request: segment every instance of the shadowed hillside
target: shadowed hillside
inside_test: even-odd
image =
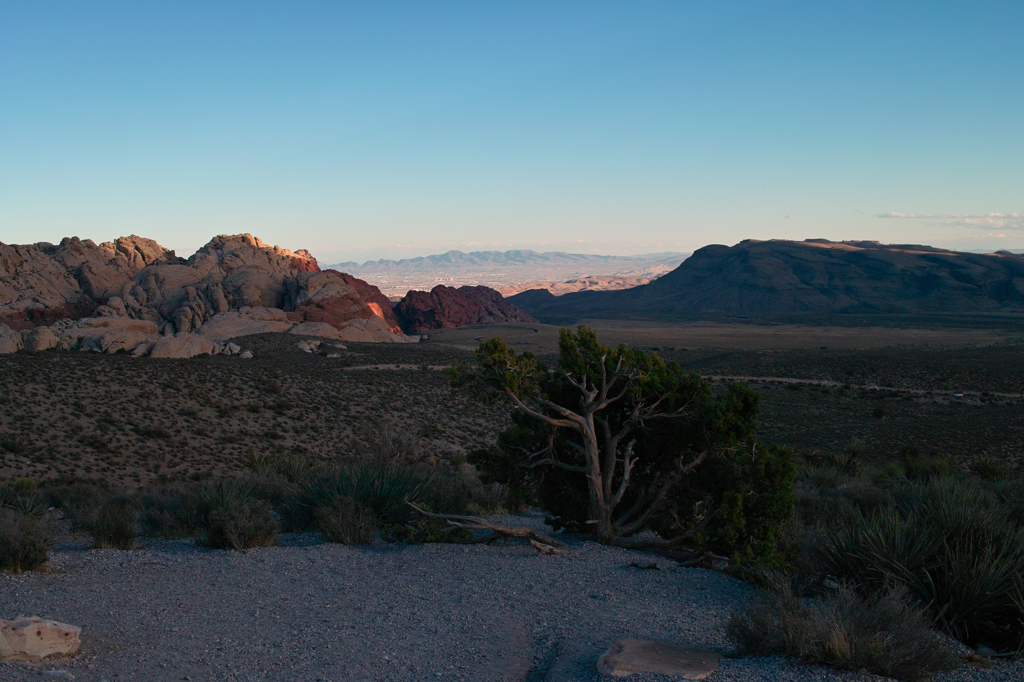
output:
[[[772,241],[746,240],[732,247],[713,245],[700,249],[675,270],[646,285],[622,291],[572,293],[557,298],[545,290],[530,291],[511,297],[509,301],[543,320],[591,318],[689,318],[701,316],[780,316],[814,313],[880,313],[887,314],[1024,312],[1024,257],[1004,251],[989,255],[947,251],[927,246],[881,244],[876,242]]]

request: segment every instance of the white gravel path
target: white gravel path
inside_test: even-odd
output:
[[[573,539],[567,556],[542,556],[528,546],[437,545],[348,547],[318,542],[315,535],[283,536],[281,546],[238,553],[203,549],[188,541],[146,541],[138,551],[86,550],[83,542],[66,544],[52,555],[52,573],[0,574],[0,616],[37,615],[82,626],[83,650],[72,658],[35,664],[0,664],[1,680],[296,680],[455,680],[555,682],[600,680],[594,666],[597,656],[619,637],[647,638],[729,652],[722,624],[750,590],[746,585],[715,571],[679,568],[661,558]],[[711,680],[752,681],[869,680],[873,676],[841,673],[785,659],[726,658]],[[945,680],[1024,681],[1021,663],[983,671],[966,668]],[[631,561],[661,565],[658,571],[630,568]],[[670,679],[658,676],[633,676],[635,682]]]

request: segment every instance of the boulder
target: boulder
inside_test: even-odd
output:
[[[150,357],[180,359],[194,357],[200,355],[211,355],[217,352],[218,346],[211,340],[197,334],[180,332],[172,336],[162,336],[157,340],[150,353]]]
[[[242,359],[251,359],[253,358],[253,354],[251,350],[245,350],[239,354],[239,358]]]
[[[238,344],[232,343],[228,343],[222,352],[227,355],[236,355],[241,352],[241,348]]]
[[[674,676],[686,680],[698,680],[706,678],[717,669],[721,658],[720,654],[703,650],[657,642],[633,639],[625,639],[615,642],[609,650],[598,659],[597,666],[599,672],[604,675],[622,677],[638,673],[651,673]]]
[[[132,350],[144,341],[146,336],[157,334],[157,324],[151,321],[117,316],[82,318],[59,334],[56,346],[63,351],[77,348],[112,353],[121,350]]]
[[[308,336],[313,336],[337,340],[341,338],[339,329],[331,325],[324,322],[304,322],[296,325],[288,331],[293,334]]]
[[[0,660],[12,660],[38,662],[49,656],[72,655],[79,649],[81,628],[59,622],[33,617],[20,617],[12,621],[0,620]]]
[[[217,314],[196,330],[197,334],[212,341],[222,342],[232,338],[260,333],[288,331],[295,325],[284,317],[284,311],[271,312],[264,308],[243,308],[243,312],[226,312]],[[279,312],[282,319],[273,319]],[[254,312],[256,317],[252,316]]]
[[[29,332],[27,339],[25,343],[25,347],[32,351],[43,351],[56,347],[58,343],[57,336],[50,327],[44,326],[38,326]]]
[[[112,329],[100,335],[89,338],[81,342],[78,347],[80,351],[92,351],[112,354],[122,351],[131,352],[141,345],[146,343],[147,335],[134,331],[128,330]]]
[[[24,347],[22,336],[18,331],[13,330],[5,324],[0,324],[0,354],[8,354],[16,352]]]
[[[244,308],[239,312],[219,312],[212,317],[209,322],[198,329],[196,333],[212,341],[225,341],[241,336],[247,336],[251,334],[264,334],[268,332],[288,332],[296,323],[289,322],[283,310],[270,311],[266,308]],[[281,319],[275,319],[276,313],[281,313]]]

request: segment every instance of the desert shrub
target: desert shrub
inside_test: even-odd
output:
[[[203,521],[199,543],[211,548],[239,550],[274,545],[279,529],[270,505],[267,501],[253,498],[251,489],[243,483],[234,479],[223,479],[204,483],[199,490],[199,506]]]
[[[47,562],[50,544],[49,539],[41,523],[12,510],[0,508],[0,570],[17,572],[38,569]]]
[[[115,498],[104,504],[97,512],[94,519],[88,529],[93,538],[93,547],[108,549],[134,549],[139,534],[138,529],[138,511],[134,502],[126,498]]]
[[[941,628],[970,646],[981,643],[1009,650],[1024,646],[1024,600],[1019,599],[1024,581],[1024,528],[1014,518],[1014,508],[978,481],[935,478],[923,483],[907,483],[894,489],[895,507],[869,517],[859,516],[844,527],[831,529],[821,533],[815,553],[826,574],[856,586],[865,595],[876,593],[893,584],[905,586],[914,599],[927,606]]]
[[[379,523],[373,513],[365,508],[350,497],[340,497],[315,509],[314,514],[317,528],[322,532],[328,541],[349,545],[367,544],[372,540]]]
[[[989,457],[984,457],[975,461],[970,467],[972,472],[984,480],[994,482],[1008,480],[1011,476],[1011,471],[1006,465]]]
[[[95,484],[78,482],[49,488],[46,492],[52,506],[59,508],[74,530],[88,530],[94,522],[98,511],[110,496],[110,491]]]
[[[841,669],[860,670],[901,680],[914,681],[926,679],[933,674],[953,669],[957,662],[948,647],[929,629],[930,619],[921,608],[911,604],[905,587],[889,588],[873,598],[865,598],[849,587],[842,587],[829,596],[821,599],[801,599],[793,595],[786,581],[776,578],[768,588],[757,593],[743,611],[733,615],[727,625],[728,634],[745,654],[766,655],[783,654]]]
[[[301,483],[314,466],[314,462],[308,458],[300,455],[279,455],[255,454],[246,459],[245,467],[259,477],[265,478],[282,477],[292,483]]]
[[[303,491],[303,503],[312,510],[330,506],[338,498],[349,498],[370,512],[384,524],[404,523],[410,519],[412,511],[406,503],[419,501],[426,483],[426,478],[412,468],[399,466],[392,462],[375,458],[344,465],[324,468],[315,473],[306,484]]]
[[[176,483],[156,487],[141,494],[138,499],[140,523],[153,535],[171,538],[195,536],[204,525],[205,519],[203,504],[200,497],[200,487],[194,484]]]
[[[278,526],[272,514],[271,506],[266,501],[253,499],[242,503],[212,509],[209,514],[199,542],[205,546],[218,549],[230,549],[241,550],[256,547],[272,546],[276,541]]]
[[[696,535],[696,542],[705,549],[729,556],[735,567],[742,568],[754,565],[781,567],[794,559],[796,550],[784,541],[782,527],[792,515],[794,506],[793,484],[796,474],[792,450],[784,446],[768,445],[744,447],[710,459],[684,486],[676,501],[668,510],[675,512],[668,518],[684,518],[687,507],[692,508],[703,499],[710,499],[719,511],[705,529]],[[680,531],[683,527],[665,528],[663,522],[658,531],[665,535]]]

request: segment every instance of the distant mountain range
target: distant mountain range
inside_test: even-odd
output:
[[[509,301],[544,321],[559,322],[584,318],[607,319],[678,319],[698,317],[731,316],[765,317],[813,313],[964,313],[1024,312],[1024,256],[1007,251],[985,254],[958,252],[920,245],[887,245],[876,242],[811,240],[799,242],[784,240],[746,240],[734,246],[712,245],[698,250],[675,270],[645,285],[620,291],[578,292],[556,297],[546,289],[527,291],[511,297]]]
[[[428,290],[439,284],[454,286],[482,285],[498,289],[535,282],[560,282],[583,277],[602,276],[655,277],[675,269],[689,254],[672,252],[626,256],[609,256],[525,250],[464,252],[453,250],[446,253],[408,259],[337,263],[327,267],[359,277],[378,287],[386,294],[393,297],[403,296],[409,289]]]

